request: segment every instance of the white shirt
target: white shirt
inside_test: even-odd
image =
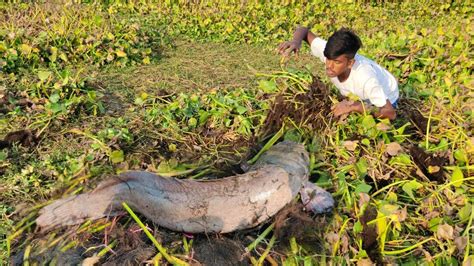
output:
[[[340,82],[337,77],[331,78],[330,79],[335,85],[343,96],[351,94],[357,95],[361,100],[370,101],[370,103],[378,107],[383,107],[386,103],[387,98],[392,104],[399,98],[399,93],[397,81],[393,75],[373,61],[356,53],[355,60],[348,78],[344,82]],[[326,59],[323,53],[327,42],[320,38],[315,38],[311,44],[311,53],[320,59],[325,63]]]

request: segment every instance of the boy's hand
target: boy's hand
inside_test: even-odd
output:
[[[301,47],[301,42],[296,41],[292,40],[294,41],[287,41],[280,44],[277,49],[279,54],[283,55],[284,56],[288,56],[293,52],[297,55]]]
[[[352,101],[344,100],[336,104],[332,107],[332,111],[335,117],[338,117],[344,114],[350,113],[350,112],[354,111],[354,105],[353,107],[354,102]]]

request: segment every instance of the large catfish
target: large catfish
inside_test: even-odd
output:
[[[309,163],[308,154],[303,145],[288,141],[284,141],[274,146],[264,153],[252,167],[244,174],[232,176],[220,179],[200,181],[186,179],[166,178],[146,171],[132,171],[120,174],[103,182],[92,192],[71,196],[67,198],[58,200],[42,209],[39,216],[36,220],[37,225],[46,229],[62,225],[70,225],[77,224],[89,219],[95,219],[115,215],[123,210],[121,203],[125,202],[135,210],[159,225],[172,230],[192,233],[209,232],[218,232],[223,233],[253,227],[263,222],[272,216],[292,200],[302,188],[306,195],[311,194],[315,195],[316,209],[323,211],[331,208],[334,202],[329,193],[319,189],[308,192],[308,188],[303,189],[309,174]]]

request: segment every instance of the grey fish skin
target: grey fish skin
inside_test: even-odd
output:
[[[60,226],[77,224],[90,219],[96,219],[114,215],[124,210],[120,203],[125,202],[134,210],[141,213],[156,224],[175,231],[195,233],[209,232],[224,233],[254,227],[272,216],[292,200],[297,194],[303,185],[308,179],[309,157],[303,145],[288,141],[284,141],[275,145],[262,155],[247,173],[209,181],[183,180],[172,178],[165,178],[149,172],[141,171],[130,171],[101,183],[94,191],[61,199],[45,207],[40,211],[40,215],[36,220],[37,225],[44,229]]]

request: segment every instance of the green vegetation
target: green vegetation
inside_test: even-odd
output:
[[[0,150],[1,234],[8,237],[0,242],[0,261],[6,261],[10,254],[24,251],[22,259],[33,258],[49,247],[64,251],[83,247],[103,261],[123,244],[117,234],[109,235],[113,228],[138,228],[130,216],[116,220],[87,223],[74,230],[50,232],[40,238],[35,232],[34,220],[41,205],[47,200],[93,188],[102,177],[130,169],[146,169],[167,176],[190,178],[225,175],[234,166],[255,154],[257,144],[264,145],[277,131],[282,137],[304,142],[311,153],[312,178],[335,195],[338,206],[320,235],[325,250],[316,252],[305,247],[300,239],[291,238],[287,254],[272,252],[278,239],[270,235],[273,223],[251,245],[248,259],[256,264],[277,262],[287,265],[318,263],[350,264],[381,260],[396,263],[438,265],[456,265],[473,260],[474,178],[474,95],[472,74],[473,64],[473,5],[466,0],[447,3],[390,3],[347,1],[336,3],[293,1],[260,2],[218,1],[195,5],[188,1],[168,0],[158,4],[109,2],[76,4],[70,3],[0,4],[0,135],[23,129],[31,130],[30,140]],[[296,24],[308,25],[325,39],[340,26],[352,27],[361,37],[364,45],[361,53],[383,65],[399,79],[402,96],[398,119],[392,123],[365,115],[354,114],[339,122],[310,108],[317,100],[308,100],[314,75],[327,82],[316,59],[305,56],[282,63],[273,51],[279,42],[289,40]],[[187,262],[191,243],[185,239],[163,246],[167,252],[155,251],[153,261],[166,261],[160,256]],[[139,226],[153,230],[146,235],[159,247],[158,229],[143,221]],[[275,114],[276,106],[302,111],[293,113]],[[374,230],[378,245],[370,245],[370,236]],[[338,101],[334,92],[328,99],[329,103]],[[270,121],[271,114],[280,121]]]

